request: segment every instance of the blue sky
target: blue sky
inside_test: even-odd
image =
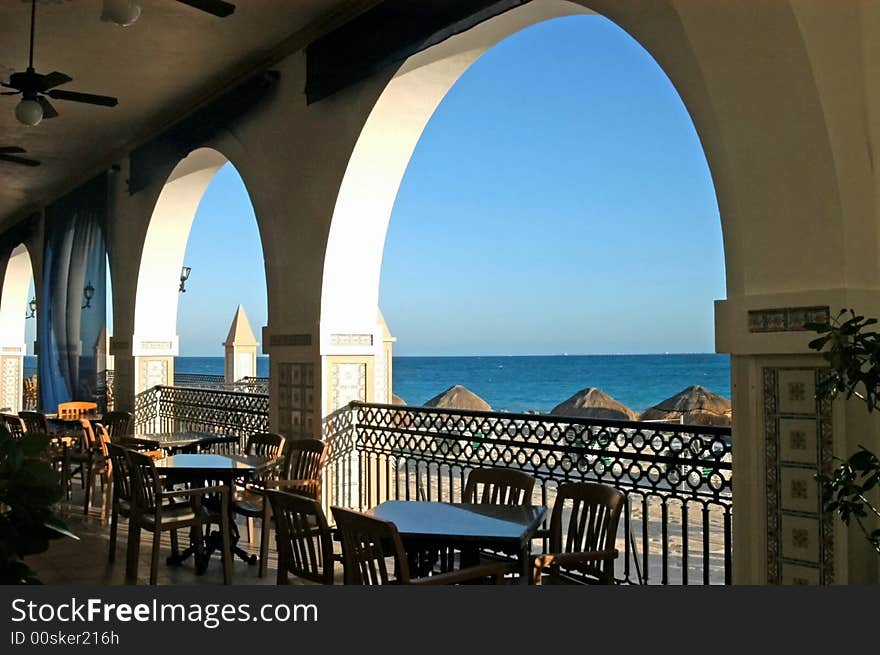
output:
[[[713,352],[713,300],[724,297],[724,267],[719,217],[709,171],[696,133],[680,97],[653,59],[625,33],[602,17],[584,16],[554,20],[525,30],[496,46],[473,65],[449,93],[426,128],[402,184],[390,223],[383,264],[381,306],[397,341],[397,355]],[[237,304],[243,303],[257,335],[266,321],[265,273],[254,214],[240,176],[228,165],[215,177],[198,209],[185,258],[193,273],[181,301],[178,321],[182,355],[218,355]]]

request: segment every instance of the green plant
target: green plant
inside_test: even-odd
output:
[[[861,317],[851,309],[841,311],[826,323],[812,323],[805,326],[821,335],[809,343],[810,348],[822,353],[830,366],[828,374],[822,376],[817,388],[817,397],[832,399],[843,393],[848,400],[854,396],[864,401],[869,412],[873,412],[880,400],[880,334],[871,328],[878,323],[878,319]],[[868,498],[880,487],[880,458],[867,448],[861,445],[859,450],[843,461],[828,475],[817,475],[822,487],[822,500],[825,511],[835,512],[846,525],[855,522],[876,551],[880,554],[880,528],[872,529],[867,522],[868,518],[880,519],[880,508]]]
[[[4,427],[0,426],[0,584],[40,584],[38,578],[24,561],[24,557],[46,551],[51,539],[66,536],[74,537],[56,515],[53,507],[63,496],[60,477],[53,469],[45,456],[49,449],[50,439],[47,435],[28,435],[16,440]]]

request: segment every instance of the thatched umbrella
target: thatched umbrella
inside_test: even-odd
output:
[[[672,422],[682,422],[686,424],[703,425],[730,425],[732,412],[731,405],[729,400],[698,385],[687,388],[647,410],[641,416],[641,420],[666,420]]]
[[[492,411],[491,406],[484,400],[465,387],[460,385],[454,385],[425,403],[425,407],[445,408],[467,410],[488,411]]]
[[[607,394],[596,388],[589,387],[576,393],[568,399],[551,410],[550,415],[562,416],[622,420],[636,420],[638,414]]]
[[[391,404],[396,405],[405,406],[407,405],[406,401],[396,394],[392,392],[391,400]]]

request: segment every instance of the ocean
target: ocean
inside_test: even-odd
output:
[[[725,397],[730,398],[729,356],[716,354],[666,354],[660,355],[498,356],[466,357],[394,357],[394,392],[410,404],[419,405],[455,384],[462,384],[483,398],[497,411],[548,411],[581,389],[591,386],[598,387],[632,409],[642,411],[691,385],[699,384]],[[177,357],[174,368],[181,373],[223,374],[224,357]],[[268,376],[268,356],[258,357],[258,376]],[[27,357],[24,371],[28,376],[35,368],[35,358]]]

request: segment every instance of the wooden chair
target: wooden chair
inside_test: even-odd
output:
[[[25,431],[29,433],[46,434],[51,434],[45,414],[41,412],[31,411],[22,411],[17,414],[22,420],[25,427]]]
[[[311,498],[320,502],[322,491],[321,485],[326,446],[323,441],[315,439],[297,439],[288,442],[280,469],[276,477],[264,481],[264,486]],[[263,503],[261,546],[258,576],[263,577],[266,572],[268,537],[268,531],[271,524],[271,505]]]
[[[116,544],[117,538],[119,516],[130,520],[133,501],[133,488],[130,464],[126,453],[126,449],[110,441],[107,446],[112,468],[112,491],[108,561],[112,563],[115,559]]]
[[[204,528],[211,520],[211,516],[201,503],[202,496],[209,494],[219,497],[221,502],[219,516],[222,538],[222,552],[224,583],[231,584],[232,568],[228,514],[229,492],[226,486],[165,490],[152,458],[136,451],[125,450],[130,466],[134,501],[129,522],[126,583],[136,583],[141,529],[153,532],[150,584],[157,584],[161,532],[189,528],[194,538],[197,551],[201,551],[204,546],[202,537]],[[189,503],[172,502],[182,498],[189,498]]]
[[[289,584],[289,574],[313,582],[332,585],[334,581],[334,564],[336,559],[333,553],[332,534],[321,506],[316,500],[276,490],[266,490],[265,494],[271,508],[276,527],[276,544],[278,556],[277,577],[277,584],[282,585]]]
[[[18,440],[24,436],[26,429],[24,424],[21,418],[15,414],[10,414],[4,413],[2,416],[2,421],[5,428],[9,432],[13,439]]]
[[[263,562],[268,550],[268,524],[265,518],[268,509],[263,493],[267,483],[274,477],[278,475],[277,468],[259,479],[236,491],[232,504],[234,513],[246,517],[247,521],[247,533],[249,542],[254,532],[254,519],[258,518],[262,520],[260,544],[261,571],[264,566]],[[263,457],[273,459],[280,457],[284,449],[285,438],[279,434],[271,433],[259,433],[250,436],[247,441],[244,455]]]
[[[345,584],[358,585],[406,584],[423,585],[446,585],[480,581],[486,578],[500,584],[505,574],[516,569],[513,565],[505,563],[492,563],[419,578],[411,578],[405,550],[399,532],[394,524],[365,514],[337,507],[330,507],[341,537]]]
[[[59,404],[57,410],[58,418],[64,420],[78,420],[84,415],[97,412],[97,403],[93,402],[79,401],[74,401]]]
[[[103,414],[101,422],[106,428],[111,440],[117,440],[121,438],[128,437],[132,435],[133,414],[131,412],[117,411],[111,411]]]
[[[97,423],[94,430],[89,420],[81,419],[81,423],[88,447],[87,451],[91,456],[84,461],[85,471],[84,515],[87,515],[96,482],[100,478],[104,494],[102,510],[102,516],[105,520],[109,517],[111,501],[111,477],[112,465],[109,455],[108,445],[110,441],[110,437],[103,425]]]
[[[615,546],[619,520],[624,502],[624,495],[611,486],[594,483],[570,483],[559,485],[551,517],[550,530],[549,552],[535,558],[534,577],[535,584],[565,582],[560,573],[561,568],[577,571],[585,576],[588,582],[596,584],[612,584],[614,580],[614,560],[619,556]]]
[[[535,484],[535,478],[517,470],[504,468],[482,468],[472,470],[468,475],[462,497],[462,502],[478,504],[521,505],[530,505]]]

